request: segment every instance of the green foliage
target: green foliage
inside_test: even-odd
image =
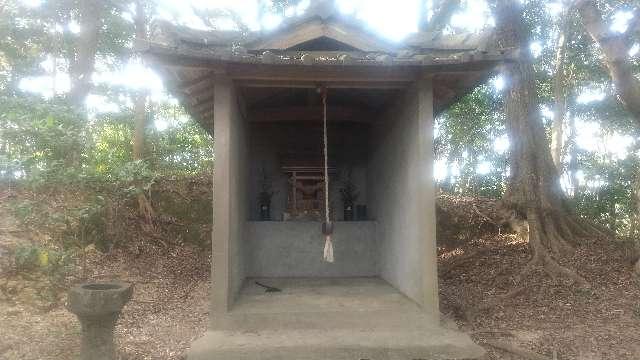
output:
[[[213,168],[213,145],[211,137],[205,130],[194,121],[189,119],[180,107],[170,104],[159,104],[152,113],[153,117],[151,120],[157,119],[165,123],[167,128],[161,131],[154,127],[147,129],[146,136],[148,157],[147,161],[152,169],[162,169],[162,173],[166,175],[193,175],[209,171]]]
[[[101,186],[112,184],[126,184],[143,182],[147,186],[157,174],[172,175],[190,175],[210,170],[213,163],[211,137],[191,120],[174,122],[164,132],[148,127],[147,132],[147,145],[150,155],[148,160],[132,163],[132,146],[133,122],[131,113],[106,116],[90,123],[59,99],[44,101],[38,98],[27,97],[1,96],[0,107],[4,110],[0,115],[0,182],[21,180],[35,186],[62,184],[84,186]],[[174,109],[180,116],[184,118],[180,110]]]
[[[45,183],[49,181],[57,181],[72,182],[78,179],[82,160],[81,156],[86,144],[85,135],[85,123],[78,114],[62,102],[56,100],[50,101],[27,97],[15,97],[1,96],[0,101],[0,106],[3,110],[0,115],[0,154],[4,160],[0,165],[0,181],[13,178],[16,173],[22,178],[38,183]]]
[[[63,248],[69,250],[74,249],[82,251],[89,245],[94,245],[100,249],[106,249],[107,245],[107,227],[106,204],[105,199],[101,196],[96,196],[88,202],[81,206],[68,210],[65,215],[65,227],[61,235],[61,244]]]
[[[24,6],[18,1],[3,1],[0,7],[0,34],[4,34],[0,38],[0,91],[13,91],[21,77],[38,71],[38,65],[46,55],[46,48],[50,38],[47,34],[45,25],[37,20],[40,15]]]
[[[148,107],[144,160],[133,161],[132,152],[134,117],[130,104],[135,91],[123,86],[97,84],[91,93],[101,95],[121,108],[112,113],[89,116],[85,109],[74,109],[58,96],[47,100],[22,94],[18,85],[22,78],[51,74],[40,65],[46,59],[56,58],[59,63],[56,72],[66,73],[78,57],[78,37],[67,25],[78,20],[78,0],[44,1],[40,6],[29,7],[18,1],[3,2],[0,8],[0,98],[0,183],[17,183],[41,190],[47,186],[65,186],[119,201],[125,201],[149,190],[159,177],[189,176],[211,172],[214,160],[211,136],[186,115],[185,111],[171,101],[151,101]],[[584,122],[596,122],[608,133],[629,134],[637,140],[639,135],[634,123],[616,99],[607,69],[602,65],[600,52],[584,29],[575,11],[559,16],[550,14],[547,0],[528,0],[523,2],[525,10],[524,22],[533,39],[542,49],[534,61],[537,90],[544,108],[554,109],[553,81],[557,35],[562,20],[568,21],[567,68],[568,117]],[[509,171],[507,153],[495,151],[495,141],[506,136],[500,92],[485,84],[464,97],[436,119],[435,157],[450,170],[438,183],[442,190],[458,194],[499,197],[503,194]],[[564,153],[576,155],[577,169],[584,179],[572,201],[579,214],[614,230],[622,237],[637,236],[638,210],[634,201],[639,167],[637,153],[621,159],[567,145]],[[79,249],[94,243],[105,245],[108,241],[102,218],[109,207],[103,198],[96,196],[78,205],[49,215],[35,202],[21,201],[10,204],[16,216],[29,226],[45,223],[53,233],[64,233],[59,239],[64,249]],[[102,4],[105,8],[98,41],[97,62],[103,71],[122,69],[132,57],[134,26],[124,15],[131,11],[131,1],[113,0]],[[223,9],[200,10],[196,14],[213,27],[218,19],[232,20],[240,30],[247,30],[237,14]],[[283,13],[298,0],[260,0],[259,4],[264,12]],[[587,88],[603,89],[605,100],[585,104],[577,101],[578,95]],[[622,1],[597,1],[607,17],[626,4]],[[149,1],[147,12],[153,18],[155,3]],[[264,201],[273,195],[271,188],[263,189]],[[636,73],[640,72],[640,56],[633,60]],[[31,253],[24,249],[25,265]]]
[[[573,200],[579,214],[600,224],[615,232],[622,237],[629,237],[634,236],[636,212],[634,198],[634,181],[637,175],[637,169],[638,159],[633,156],[620,160],[598,155],[583,153],[580,159],[580,169],[584,172],[586,183],[582,185]]]
[[[52,286],[56,286],[62,283],[66,275],[70,270],[73,263],[73,257],[71,252],[65,251],[58,251],[34,245],[19,246],[15,251],[14,258],[16,268],[19,272],[26,273],[40,273],[46,276]]]
[[[34,202],[27,200],[23,201],[20,201],[9,203],[9,206],[12,211],[14,216],[22,222],[27,223],[34,219]]]
[[[30,271],[39,267],[40,263],[40,248],[35,246],[30,245],[28,246],[22,246],[17,248],[14,255],[16,268],[20,271]]]
[[[436,128],[435,149],[436,159],[445,162],[450,168],[446,178],[440,181],[440,185],[444,190],[454,193],[495,197],[500,197],[504,189],[506,166],[506,158],[504,154],[497,153],[494,149],[494,140],[506,135],[499,97],[492,91],[490,87],[485,85],[479,87],[471,93],[464,97],[436,119]],[[484,164],[491,164],[491,168],[484,174],[478,174],[478,167]]]
[[[148,192],[155,181],[157,174],[151,171],[148,166],[144,161],[139,160],[137,161],[129,162],[122,167],[118,175],[118,189],[120,189],[121,193],[127,197],[137,196],[139,194]]]
[[[91,136],[93,140],[93,147],[87,150],[89,159],[89,167],[94,171],[96,176],[109,180],[114,180],[122,167],[126,164],[132,161],[131,147],[133,130],[132,125],[118,121],[111,121],[111,119],[104,119],[92,126]]]

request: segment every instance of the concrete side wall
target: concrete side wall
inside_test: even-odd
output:
[[[333,238],[335,262],[331,264],[322,260],[324,237],[321,232],[321,222],[247,222],[246,240],[248,248],[248,277],[362,277],[379,275],[379,248],[376,235],[376,223],[371,221],[335,223],[335,229]]]
[[[227,312],[233,303],[240,289],[245,278],[245,259],[246,246],[243,240],[245,235],[247,213],[246,188],[247,163],[246,140],[246,125],[240,114],[236,90],[233,84],[229,79],[222,78],[215,81],[214,96],[214,147],[215,153],[212,257],[212,276],[213,288],[211,306],[211,315]]]
[[[435,200],[432,163],[433,159],[433,108],[432,104],[433,94],[430,80],[423,80],[418,82],[399,97],[397,103],[388,110],[377,123],[373,133],[372,154],[369,167],[370,173],[369,199],[372,215],[378,222],[378,233],[381,249],[381,276],[392,285],[422,306],[426,312],[438,314],[438,301],[435,235]]]

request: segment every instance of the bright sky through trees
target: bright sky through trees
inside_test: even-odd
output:
[[[391,8],[386,1],[376,0],[337,0],[337,6],[342,12],[353,15],[369,24],[374,31],[391,40],[399,40],[411,33],[417,31],[419,0],[397,0]],[[159,18],[202,29],[208,28],[196,14],[193,9],[228,9],[237,13],[245,24],[251,29],[272,28],[277,26],[283,18],[275,15],[265,16],[260,20],[257,0],[186,0],[177,2],[172,0],[158,0],[157,16]],[[138,64],[129,64],[119,71],[109,71],[107,64],[101,64],[101,59],[97,59],[96,72],[93,79],[95,84],[109,84],[134,88],[146,88],[151,91],[153,100],[160,101],[166,97],[160,78],[148,69],[143,68]],[[452,24],[468,31],[478,31],[491,23],[489,9],[484,1],[471,1],[464,10],[455,14],[452,19]],[[21,88],[26,91],[39,93],[46,97],[52,97],[54,92],[53,83],[56,87],[55,93],[63,93],[69,90],[69,76],[62,71],[56,71],[55,82],[50,75],[22,79]],[[108,104],[98,101],[93,97],[88,106],[92,112],[111,112],[115,104]],[[303,0],[297,5],[284,10],[286,15],[293,16],[301,14],[310,5],[310,0]],[[223,19],[216,24],[217,28],[228,29],[235,27],[235,23]],[[49,74],[53,74],[51,58],[40,65]],[[19,0],[28,6],[35,7],[41,4],[42,0]],[[72,34],[81,31],[76,23],[64,25]],[[133,14],[125,13],[124,17],[132,22]]]
[[[378,0],[336,0],[337,5],[343,13],[352,15],[364,21],[376,32],[392,41],[397,41],[417,30],[419,0],[396,0],[391,7],[388,1]],[[261,16],[258,12],[258,0],[157,0],[156,17],[196,28],[207,29],[206,25],[194,12],[198,9],[228,9],[236,13],[251,30],[275,28],[283,19],[281,15],[269,14]],[[114,72],[103,59],[97,58],[93,83],[149,90],[152,101],[159,102],[176,101],[167,95],[160,78],[150,70],[138,63],[132,62]],[[635,141],[630,135],[609,134],[596,123],[577,119],[578,145],[583,150],[612,154],[616,158],[623,158]],[[20,86],[24,90],[37,93],[50,98],[55,93],[63,93],[69,90],[69,77],[62,68],[66,66],[63,59],[57,59],[58,69],[53,71],[53,59],[49,58],[40,65],[48,75],[22,79]],[[463,9],[452,16],[451,26],[466,31],[478,31],[488,26],[493,26],[493,20],[487,3],[481,0],[463,1]],[[90,114],[113,112],[132,106],[130,99],[124,97],[116,103],[103,96],[93,94],[87,98],[87,106]],[[601,101],[608,95],[607,89],[586,86],[575,101],[582,104]],[[618,32],[625,32],[633,16],[630,11],[621,10],[615,13],[611,20],[611,30]],[[284,10],[285,16],[295,16],[301,14],[310,4],[310,0],[305,0]],[[446,176],[447,172],[456,173],[456,164],[436,164],[436,177]],[[493,150],[503,154],[509,147],[508,138],[496,138]],[[529,47],[534,56],[539,57],[548,45],[534,40]],[[558,3],[549,3],[545,10],[554,17],[560,16],[562,6]],[[508,80],[497,76],[490,83],[495,91],[501,91]],[[217,28],[230,29],[236,26],[234,21],[223,19],[215,23]],[[71,33],[82,31],[76,22],[61,25]],[[171,125],[169,121],[158,119],[154,122],[157,129],[162,130]],[[40,6],[43,0],[19,0],[30,8]],[[551,111],[548,106],[542,106],[541,111],[544,118],[550,119]],[[483,163],[477,169],[478,173],[489,172],[490,163]],[[640,51],[640,45],[635,44],[628,53],[635,57]],[[133,21],[133,7],[130,12],[123,15],[128,21]]]

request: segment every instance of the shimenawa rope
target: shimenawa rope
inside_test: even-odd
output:
[[[325,208],[325,223],[323,226],[323,233],[325,236],[325,241],[323,259],[328,262],[334,263],[333,246],[331,239],[331,235],[333,228],[333,224],[331,223],[329,209],[329,186],[328,163],[328,146],[327,123],[327,89],[323,87],[321,90],[323,106],[323,140],[324,162],[324,186]]]

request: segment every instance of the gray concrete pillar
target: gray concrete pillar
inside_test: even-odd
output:
[[[212,246],[212,284],[211,308],[212,326],[216,316],[227,313],[232,305],[245,277],[244,260],[244,224],[247,220],[246,205],[246,175],[248,170],[246,160],[246,124],[241,115],[236,89],[232,80],[224,77],[217,77],[214,83],[214,140],[213,219]]]
[[[371,204],[372,214],[378,222],[378,234],[381,247],[381,277],[417,303],[427,312],[439,318],[437,274],[437,259],[435,237],[435,192],[433,176],[433,99],[432,82],[429,77],[415,82],[382,116],[375,126],[372,142],[372,154],[370,162]]]
[[[436,197],[433,169],[435,156],[433,143],[434,127],[433,94],[432,78],[417,81],[417,89],[418,107],[417,111],[418,133],[418,152],[420,156],[418,163],[420,170],[418,180],[419,198],[418,205],[423,221],[420,225],[419,232],[423,234],[424,247],[423,278],[423,298],[422,303],[424,310],[439,317],[439,299],[437,267],[436,222],[436,213],[435,209]]]

